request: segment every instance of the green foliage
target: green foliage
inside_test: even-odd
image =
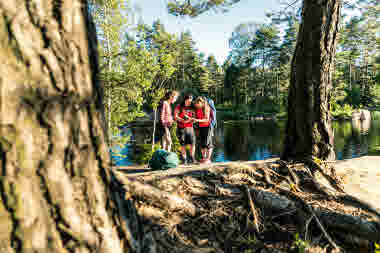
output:
[[[182,96],[183,96],[187,94],[192,94],[194,98],[200,95],[200,93],[198,89],[195,88],[197,87],[193,87],[190,85],[186,87],[189,87],[184,89],[181,92],[181,98],[180,96],[179,101],[182,101]]]
[[[282,112],[278,112],[276,115],[276,118],[279,119],[285,119],[287,116],[287,112],[285,111],[280,111]]]
[[[301,239],[298,233],[296,233],[295,236],[295,242],[294,240],[293,245],[298,251],[298,253],[306,253],[308,248],[310,248],[310,244],[308,242]]]
[[[380,253],[380,245],[379,244],[375,242],[374,245],[374,249],[375,247],[374,252],[375,253]]]
[[[333,117],[340,118],[350,118],[352,115],[353,110],[354,110],[351,105],[347,104],[344,104],[344,106],[342,106],[338,104],[337,103],[334,107],[334,110],[331,112]]]
[[[359,108],[361,104],[361,92],[360,87],[355,85],[356,86],[353,86],[351,90],[347,89],[346,90],[347,95],[345,98],[345,102],[352,105],[355,108]]]
[[[255,235],[251,234],[249,234],[245,237],[244,237],[240,240],[238,242],[246,245],[250,245],[254,246],[258,244],[258,241]],[[255,250],[247,249],[242,252],[244,253],[253,253],[254,251]]]
[[[113,101],[111,105],[111,112],[112,116],[111,119],[115,127],[122,125],[144,115],[142,110],[142,106],[145,101],[144,96],[151,88],[157,74],[160,70],[158,65],[154,63],[154,56],[152,53],[145,49],[138,48],[135,42],[129,42],[124,50],[129,57],[120,64],[124,72],[118,73],[112,73],[115,79],[110,79],[114,81],[112,89],[108,89],[108,93],[112,95]]]
[[[272,112],[278,112],[280,108],[286,106],[287,102],[287,90],[289,85],[291,56],[294,50],[297,28],[297,22],[292,19],[286,21],[289,27],[286,31],[282,44],[278,43],[281,41],[276,23],[264,24],[252,23],[242,24],[237,27],[233,33],[229,41],[231,49],[229,63],[226,67],[224,84],[227,95],[224,99],[234,104],[248,104],[253,105],[255,111]],[[264,97],[271,101],[271,105],[262,105],[260,98]]]
[[[256,98],[265,97],[273,101],[277,111],[283,111],[287,105],[291,60],[294,52],[300,20],[299,6],[296,6],[293,13],[288,11],[284,16],[272,14],[268,15],[271,19],[271,23],[258,23],[250,22],[242,24],[236,27],[229,40],[229,44],[231,49],[230,54],[224,65],[225,72],[224,87],[224,97],[222,101],[232,104],[231,108],[235,108],[238,104],[253,105],[253,111],[260,112],[269,111],[265,108],[260,108],[261,104]],[[355,1],[356,7],[364,12],[360,15],[344,18],[340,33],[335,66],[333,74],[333,86],[331,99],[332,111],[343,116],[348,115],[351,110],[336,107],[348,104],[356,108],[363,106],[375,107],[380,101],[380,75],[377,70],[380,65],[380,57],[376,56],[376,48],[379,48],[379,26],[377,10],[378,6],[374,1]],[[284,33],[281,39],[278,34],[278,25],[283,25]]]
[[[149,161],[152,157],[153,153],[157,150],[161,148],[160,145],[156,144],[152,151],[152,145],[150,144],[136,144],[135,149],[134,156],[133,154],[132,160],[137,164],[148,164]]]
[[[153,151],[152,149],[152,145],[150,144],[135,144],[134,150],[135,149],[132,159],[136,164],[147,164],[152,157],[153,153],[158,149],[162,148],[160,144],[158,143],[153,147]],[[181,152],[180,151],[180,145],[179,140],[176,135],[176,131],[177,127],[175,122],[171,129],[171,136],[173,143],[172,148],[172,152],[175,152],[180,157]]]
[[[115,137],[112,138],[111,148],[121,148],[130,140],[130,136],[122,136],[120,131],[119,129],[116,133]]]
[[[379,120],[380,118],[380,111],[374,111],[372,112],[371,113],[371,119],[375,120]]]
[[[133,11],[128,0],[92,0],[90,7],[96,22],[99,44],[101,76],[105,90],[105,105],[108,123],[113,133],[117,133],[117,126],[127,123],[152,112],[167,90],[174,89],[196,96],[205,91],[215,102],[219,110],[218,117],[236,119],[268,114],[286,117],[291,60],[294,52],[300,20],[299,6],[281,16],[269,14],[270,22],[263,23],[247,22],[236,27],[229,40],[230,54],[223,65],[219,65],[213,55],[207,56],[197,50],[191,33],[186,31],[177,36],[166,31],[165,27],[158,19],[152,24],[134,24],[130,22]],[[380,58],[376,52],[380,46],[377,2],[372,0],[362,0],[354,2],[361,13],[356,17],[347,17],[343,20],[340,32],[335,68],[333,74],[333,90],[331,98],[332,115],[339,117],[345,117],[351,114],[352,108],[363,106],[377,107],[380,102]],[[210,9],[224,10],[239,0],[198,0],[190,1],[174,0],[168,2],[168,10],[173,15],[194,17]]]
[[[173,144],[172,145],[172,152],[178,153],[177,154],[180,158],[181,152],[181,147],[179,141],[179,140],[176,134],[177,130],[177,125],[178,124],[174,123],[171,129],[171,136]]]
[[[211,9],[215,10],[219,9],[223,11],[228,11],[227,6],[228,7],[240,1],[241,0],[200,0],[191,2],[186,0],[170,0],[167,6],[169,13],[175,16],[180,16],[185,17],[183,16],[195,17]]]

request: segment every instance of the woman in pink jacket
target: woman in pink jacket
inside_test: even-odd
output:
[[[162,148],[167,151],[169,152],[171,151],[172,141],[170,131],[170,129],[174,121],[172,111],[172,104],[177,100],[179,93],[176,91],[170,91],[166,93],[166,94],[160,105],[160,120],[158,126],[158,132],[160,139],[162,143]]]

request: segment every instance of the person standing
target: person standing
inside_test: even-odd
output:
[[[211,163],[211,159],[213,148],[213,129],[211,125],[212,112],[210,106],[209,106],[205,97],[197,97],[194,103],[196,109],[195,113],[196,119],[195,117],[194,122],[198,122],[199,128],[199,137],[201,149],[202,157],[201,163]]]
[[[178,92],[176,91],[168,91],[162,101],[160,103],[160,120],[158,126],[158,133],[162,143],[162,148],[167,151],[169,152],[171,151],[172,141],[170,130],[174,122],[171,105],[177,100],[178,96]]]
[[[192,107],[192,100],[193,98],[191,94],[186,94],[184,98],[183,102],[176,107],[174,113],[174,118],[177,122],[177,136],[179,140],[181,146],[181,150],[182,158],[184,164],[191,163],[196,163],[195,156],[195,144],[196,140],[193,125],[194,111]],[[190,151],[190,156],[189,162],[187,159],[187,147]]]

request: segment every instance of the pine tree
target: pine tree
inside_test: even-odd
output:
[[[88,252],[119,253],[136,251],[136,241],[131,224],[137,224],[132,212],[128,213],[128,206],[122,195],[113,189],[112,172],[109,168],[110,164],[104,121],[102,85],[99,81],[97,43],[95,27],[88,12],[86,1],[76,0],[14,1],[0,0],[0,10],[2,17],[0,51],[4,64],[0,65],[1,81],[1,104],[6,106],[6,110],[1,110],[0,168],[2,172],[0,183],[0,214],[1,220],[0,251],[9,253],[54,252]],[[57,2],[63,5],[57,6]]]
[[[285,34],[283,40],[283,42],[280,47],[280,59],[279,57],[280,64],[289,64],[294,53],[296,42],[298,30],[299,25],[297,21],[294,17],[290,17],[287,21],[287,26],[285,30]]]
[[[198,84],[200,92],[205,93],[209,93],[209,89],[212,82],[211,78],[210,80],[210,75],[208,69],[204,67],[201,68]]]
[[[128,17],[125,15],[128,13],[129,5],[128,0],[103,0],[101,1],[94,1],[90,9],[92,11],[97,29],[97,33],[99,40],[99,49],[101,69],[101,75],[105,90],[105,95],[107,103],[106,108],[106,112],[108,116],[108,124],[109,136],[112,136],[112,132],[116,129],[116,126],[112,124],[112,115],[116,115],[112,111],[116,108],[112,104],[115,83],[110,79],[115,79],[110,76],[117,76],[117,72],[121,71],[117,56],[120,54],[123,46],[123,39],[125,36],[125,32],[128,25]]]
[[[339,0],[329,0],[321,4],[311,0],[304,0],[303,5],[303,15],[294,56],[292,62],[291,80],[290,83],[288,105],[288,117],[284,152],[281,159],[292,160],[301,160],[316,157],[324,160],[335,159],[335,154],[333,148],[333,132],[331,124],[330,103],[332,82],[331,78],[332,65],[334,60],[337,41],[337,36],[341,4]]]

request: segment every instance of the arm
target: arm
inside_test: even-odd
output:
[[[161,115],[160,114],[160,119],[162,123],[163,124],[167,123],[166,120],[166,116],[167,110],[166,105],[168,105],[164,102],[162,106]]]
[[[186,123],[187,121],[180,117],[179,116],[179,111],[180,111],[178,106],[177,106],[174,111],[174,120],[178,121],[179,122]]]
[[[209,122],[210,118],[210,107],[208,106],[206,106],[205,111],[205,118],[203,119],[196,119],[196,122],[202,123],[205,122]]]

